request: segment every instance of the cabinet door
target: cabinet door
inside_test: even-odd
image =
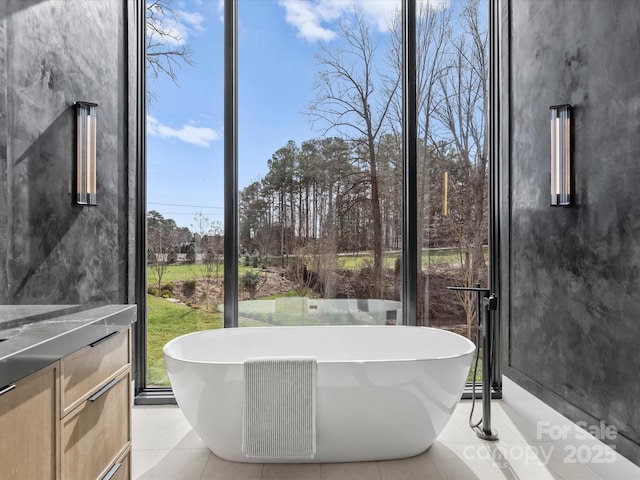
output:
[[[57,406],[56,397],[57,370],[58,362],[40,370],[3,389],[5,393],[0,396],[0,478],[21,480],[28,479],[55,479],[57,466],[56,442],[57,432]]]

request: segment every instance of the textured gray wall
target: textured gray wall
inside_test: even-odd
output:
[[[130,187],[135,144],[129,137],[132,121],[130,92],[134,93],[128,42],[130,5],[124,0],[11,0],[0,2],[0,304],[83,304],[88,306],[111,303],[130,303],[131,282]],[[99,103],[97,149],[98,207],[82,207],[74,204],[75,120],[74,102],[80,100]]]
[[[509,138],[508,153],[502,157],[505,174],[511,185],[503,190],[503,234],[509,233],[502,259],[506,274],[502,316],[506,329],[506,373],[576,421],[603,421],[618,428],[617,449],[638,464],[640,460],[640,282],[640,63],[637,56],[640,43],[640,3],[636,0],[511,0],[501,13],[506,26],[501,58],[509,118],[503,115],[500,131]],[[549,206],[549,106],[568,102],[574,106],[574,149],[576,205],[566,208]]]

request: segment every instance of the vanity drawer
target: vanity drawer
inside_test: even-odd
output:
[[[120,458],[119,458],[101,478],[100,480],[131,480],[131,454],[130,449]]]
[[[130,361],[129,329],[122,332],[113,334],[103,340],[98,340],[93,344],[82,349],[66,357],[61,360],[61,402],[62,416],[64,416],[83,401],[104,383],[106,379],[117,373],[128,365]]]
[[[106,385],[68,415],[62,419],[61,434],[61,476],[62,480],[78,479],[84,480],[100,478],[106,474],[111,466],[130,448],[130,433],[131,429],[129,412],[130,406],[130,372],[128,370],[106,383]],[[122,471],[115,474],[122,475]]]

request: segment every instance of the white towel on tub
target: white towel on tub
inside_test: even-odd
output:
[[[313,357],[257,357],[248,359],[244,362],[244,398],[242,451],[248,457],[277,458],[314,458],[316,449],[316,382],[317,360]]]

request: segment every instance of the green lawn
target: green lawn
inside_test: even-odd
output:
[[[475,382],[477,383],[481,383],[482,381],[482,358],[481,356],[478,360]],[[474,381],[474,377],[473,376],[474,372],[475,360],[475,355],[474,355],[470,370],[468,375],[467,382],[471,382]]]
[[[166,300],[147,294],[148,309],[147,322],[147,384],[153,386],[165,386],[169,384],[165,368],[162,350],[163,346],[170,340],[183,334],[206,329],[221,328],[224,324],[220,313],[205,312],[181,305],[172,303]]]
[[[163,284],[168,282],[181,281],[191,279],[199,279],[203,276],[199,265],[193,264],[182,264],[180,265],[171,265],[167,266],[163,274],[162,279]],[[153,286],[157,285],[157,279],[155,269],[152,267],[147,267],[147,281],[149,286]]]
[[[422,263],[423,267],[431,266],[446,265],[452,266],[456,265],[459,266],[461,261],[459,249],[454,249],[444,248],[442,249],[435,249],[422,252]]]
[[[223,315],[217,312],[207,312],[198,310],[151,295],[147,295],[148,308],[147,323],[147,382],[149,386],[168,386],[169,382],[164,362],[162,350],[165,344],[174,338],[192,332],[209,329],[223,328]],[[242,318],[238,323],[242,327],[258,327],[269,326],[269,324],[255,320]]]
[[[422,267],[444,265],[459,265],[461,260],[459,250],[448,248],[425,250],[422,253]],[[371,254],[367,253],[362,254],[342,255],[338,256],[337,267],[343,269],[356,269],[361,268],[367,263],[371,263],[373,258]],[[385,268],[394,268],[396,259],[400,257],[400,253],[389,253],[384,255],[383,263]]]
[[[191,279],[203,279],[203,271],[201,265],[193,264],[178,264],[176,265],[168,265],[165,270],[162,277],[162,284],[177,281],[183,281]],[[147,280],[148,286],[157,286],[157,279],[154,267],[148,266],[147,269]],[[243,275],[246,270],[253,270],[253,267],[246,267],[241,263],[238,268],[239,276]],[[221,265],[218,272],[219,277],[224,276],[224,269]]]

